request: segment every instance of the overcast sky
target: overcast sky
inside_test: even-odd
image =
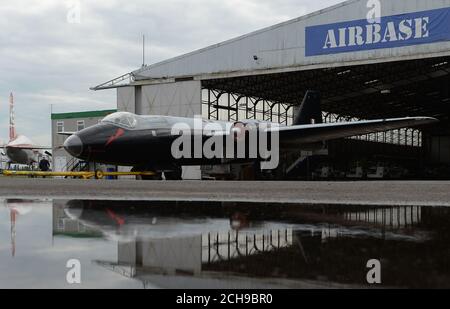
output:
[[[89,91],[91,87],[137,69],[142,63],[142,34],[147,35],[147,64],[154,63],[284,21],[342,2],[342,0],[166,0],[131,0],[127,1],[111,0],[79,0],[81,10],[80,23],[71,23],[67,21],[76,21],[76,15],[71,14],[77,1],[51,0],[22,0],[6,1],[2,0],[0,4],[0,91],[0,141],[8,139],[8,99],[10,91],[14,92],[16,104],[16,122],[18,132],[29,137],[39,144],[50,145],[50,105],[55,112],[67,112],[115,108],[116,95],[114,90],[97,92]]]

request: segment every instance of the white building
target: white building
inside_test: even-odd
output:
[[[79,161],[66,152],[62,146],[67,138],[67,136],[59,135],[60,132],[76,132],[97,124],[106,116],[117,111],[118,110],[104,110],[100,111],[77,112],[73,113],[55,113],[51,115],[52,123],[52,142],[54,171],[62,172],[71,171]]]

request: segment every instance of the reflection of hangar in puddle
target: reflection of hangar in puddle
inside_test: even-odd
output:
[[[165,286],[169,287],[186,285],[194,288],[209,282],[208,287],[237,287],[248,288],[252,286],[252,282],[239,282],[239,276],[228,276],[224,274],[220,274],[220,270],[207,269],[212,265],[257,255],[267,254],[291,247],[293,243],[293,231],[289,229],[266,232],[230,233],[214,233],[214,239],[211,238],[212,234],[197,236],[162,239],[154,239],[138,236],[135,241],[118,243],[118,262],[102,261],[95,261],[98,265],[111,270],[123,276],[143,281],[144,286]],[[174,282],[172,277],[180,278]],[[270,237],[278,234],[280,237]]]
[[[381,256],[387,260],[395,261],[387,268],[396,267],[395,271],[409,271],[407,262],[398,255],[398,250],[414,250],[416,254],[406,257],[410,260],[427,250],[420,249],[427,238],[428,232],[408,230],[396,232],[387,232],[382,226],[370,225],[363,229],[353,229],[335,225],[312,225],[295,225],[292,229],[235,233],[215,233],[199,236],[162,239],[152,239],[140,234],[134,241],[118,243],[118,254],[117,263],[110,260],[95,261],[96,264],[126,277],[141,281],[145,287],[181,288],[188,286],[192,288],[220,288],[224,289],[247,288],[310,288],[363,286],[365,277],[361,274],[368,256],[375,255],[380,256],[380,246],[384,249]],[[328,277],[328,282],[320,281],[322,277]],[[360,269],[354,265],[362,265]]]
[[[322,92],[325,120],[332,122],[351,119],[368,119],[413,116],[432,116],[441,119],[441,125],[424,131],[409,129],[330,143],[328,151],[332,166],[343,173],[354,174],[348,170],[359,161],[388,162],[381,164],[387,168],[401,162],[403,167],[423,166],[414,176],[423,176],[440,164],[450,164],[450,128],[449,124],[450,100],[448,89],[450,66],[450,0],[419,1],[387,0],[381,2],[382,17],[379,23],[372,24],[367,21],[367,1],[351,0],[329,8],[231,40],[159,63],[144,67],[132,73],[98,86],[96,90],[117,88],[118,109],[143,114],[185,116],[202,115],[207,118],[237,121],[245,119],[258,119],[291,124],[293,112],[309,88]],[[294,173],[302,166],[301,161],[312,154],[299,152],[285,159],[284,173]],[[191,171],[190,177],[200,177],[200,170]],[[379,168],[377,177],[385,177],[388,173]],[[219,171],[204,168],[202,172],[213,174]],[[229,167],[220,172],[234,174],[233,169]],[[398,170],[389,177],[402,177]],[[444,171],[442,177],[450,174]]]
[[[106,256],[94,262],[98,265],[126,277],[141,281],[146,286],[172,287],[249,288],[300,287],[323,287],[324,283],[316,279],[325,276],[330,278],[328,286],[338,287],[363,284],[360,269],[354,267],[364,261],[362,267],[365,271],[365,262],[372,257],[383,254],[382,258],[392,261],[393,272],[410,272],[408,259],[415,259],[418,255],[429,254],[427,242],[441,240],[446,246],[448,233],[441,232],[448,229],[449,208],[427,207],[314,206],[270,204],[203,202],[141,202],[119,201],[70,201],[65,203],[65,213],[73,220],[117,243],[117,256]],[[432,253],[443,259],[440,249]],[[397,250],[406,250],[409,254],[399,255]]]
[[[280,230],[251,232],[235,233],[237,232],[208,234],[194,237],[185,237],[165,239],[147,239],[144,237],[138,237],[134,242],[119,242],[118,249],[118,265],[133,265],[139,268],[143,268],[152,269],[156,272],[160,271],[172,274],[180,273],[184,274],[199,275],[204,269],[204,265],[246,257],[259,254],[263,254],[291,247],[293,244],[293,232],[292,229]]]

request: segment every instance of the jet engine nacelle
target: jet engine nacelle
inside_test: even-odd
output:
[[[231,134],[237,142],[238,141],[245,139],[246,135],[246,133],[248,129],[246,124],[242,122],[236,122],[232,125],[231,130]]]
[[[255,131],[259,130],[262,124],[266,125],[265,129],[266,128],[270,127],[271,123],[266,121],[254,120],[242,120],[244,121],[235,122],[232,127],[231,130],[231,135],[233,135],[237,141],[243,140],[246,136],[246,133],[251,131]]]

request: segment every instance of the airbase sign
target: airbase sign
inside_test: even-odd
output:
[[[306,56],[314,56],[379,49],[386,48],[392,48],[439,42],[446,41],[450,41],[450,8],[441,9],[383,17],[381,18],[379,23],[375,22],[371,23],[366,19],[323,25],[314,26],[306,28]]]

